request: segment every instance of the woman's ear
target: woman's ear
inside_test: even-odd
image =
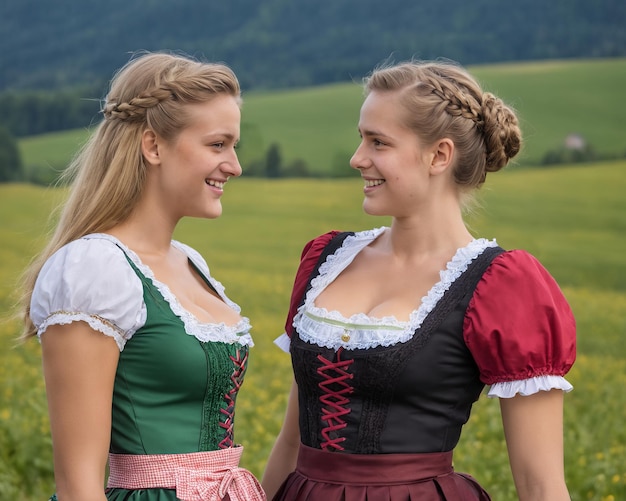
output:
[[[141,148],[142,154],[146,162],[151,165],[159,165],[160,163],[159,148],[157,135],[151,129],[147,129],[143,131],[141,138]]]
[[[448,138],[443,138],[435,143],[431,148],[432,158],[430,168],[431,175],[438,175],[448,170],[452,166],[455,150],[455,146],[452,140]]]

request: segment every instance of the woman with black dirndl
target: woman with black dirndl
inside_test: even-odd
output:
[[[328,232],[306,244],[295,280],[285,334],[275,342],[292,356],[294,380],[284,424],[269,458],[262,484],[269,499],[289,501],[381,501],[490,500],[489,495],[472,476],[454,471],[452,454],[471,409],[486,384],[490,397],[499,397],[513,476],[520,500],[569,500],[563,472],[562,418],[563,394],[573,388],[564,378],[575,359],[575,319],[557,283],[536,258],[522,250],[505,251],[493,240],[473,237],[463,221],[462,210],[473,190],[484,184],[486,173],[500,170],[520,149],[521,135],[514,112],[495,96],[483,92],[468,72],[453,64],[411,62],[375,71],[366,81],[366,98],[360,113],[359,130],[362,140],[350,162],[364,178],[364,209],[368,214],[392,216],[391,226],[357,232]]]

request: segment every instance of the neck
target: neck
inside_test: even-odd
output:
[[[473,237],[464,225],[455,229],[448,225],[446,232],[438,228],[433,228],[408,224],[404,221],[393,220],[388,237],[388,241],[390,252],[399,258],[409,260],[415,257],[442,252],[452,251],[465,246],[473,240]]]
[[[148,208],[145,204],[140,203],[133,211],[128,219],[112,228],[108,233],[118,238],[126,245],[139,255],[150,256],[164,256],[169,252],[174,231],[177,221],[168,220],[165,214],[157,210],[153,211]]]
[[[431,211],[423,215],[415,215],[403,218],[393,218],[388,237],[389,251],[399,259],[410,260],[418,259],[424,256],[436,254],[453,254],[457,249],[465,246],[474,239],[468,230],[462,217],[460,209],[451,208],[448,212],[440,208],[436,211]]]

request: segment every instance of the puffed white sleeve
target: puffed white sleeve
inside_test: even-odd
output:
[[[122,249],[109,240],[97,238],[82,238],[66,245],[53,254],[45,263],[38,276],[31,298],[30,317],[36,327],[39,338],[50,325],[69,324],[76,321],[84,321],[93,329],[115,339],[121,352],[127,341],[146,321],[147,312],[143,297],[143,287],[141,281],[128,262]]]

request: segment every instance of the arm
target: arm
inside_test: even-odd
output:
[[[563,459],[563,393],[560,389],[539,392],[530,396],[517,395],[512,398],[501,398],[500,403],[504,430],[513,477],[520,501],[569,501],[570,497],[565,483]]]
[[[262,485],[270,501],[272,499],[290,472],[295,470],[300,440],[299,426],[298,393],[297,385],[294,380],[290,393],[284,423],[270,454],[262,481]]]
[[[59,501],[105,501],[104,486],[105,471],[110,443],[113,384],[120,352],[113,338],[92,330],[85,322],[74,322],[67,325],[55,325],[48,327],[41,337],[44,375],[47,395],[53,446],[54,470]]]

